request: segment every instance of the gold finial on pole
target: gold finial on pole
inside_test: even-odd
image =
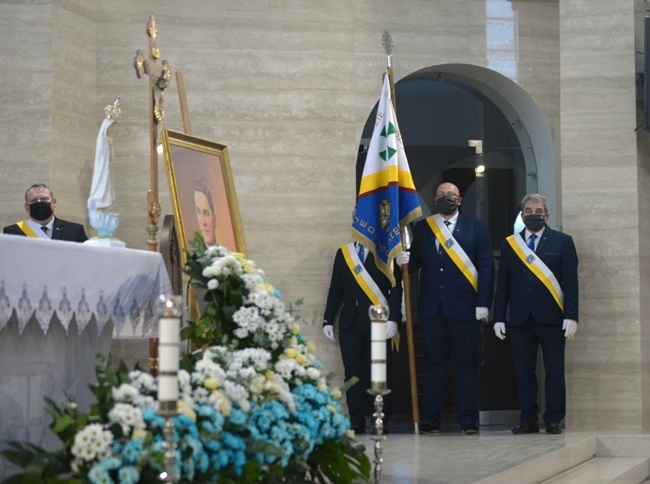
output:
[[[164,115],[163,105],[164,99],[164,90],[169,84],[171,77],[171,70],[166,60],[158,61],[160,57],[160,51],[155,45],[157,34],[157,24],[155,18],[151,16],[148,22],[146,31],[149,38],[148,59],[144,55],[141,49],[137,49],[134,61],[134,67],[138,78],[142,78],[146,74],[149,79],[150,117],[150,183],[151,187],[147,197],[148,201],[148,219],[147,230],[149,234],[148,249],[152,251],[158,251],[158,241],[157,237],[159,216],[161,212],[158,195],[158,157],[157,148],[162,130]]]

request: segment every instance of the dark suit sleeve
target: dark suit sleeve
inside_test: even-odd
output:
[[[343,299],[343,279],[338,267],[337,260],[343,257],[341,249],[339,249],[336,254],[332,272],[330,287],[329,289],[324,317],[323,325],[328,325],[333,324]]]
[[[569,319],[578,321],[579,309],[579,292],[578,273],[577,269],[578,265],[578,258],[575,246],[572,237],[567,236],[562,252],[562,288],[564,295],[564,319]]]
[[[20,229],[17,224],[12,224],[14,225],[7,226],[3,228],[3,233],[8,234],[25,236],[25,235]]]
[[[78,229],[77,234],[76,241],[79,242],[84,242],[89,239],[88,238],[85,232],[83,225],[79,225],[79,231]]]
[[[477,307],[491,307],[494,287],[494,266],[493,253],[489,233],[486,225],[483,221],[479,220],[477,247],[477,262],[476,267],[478,275],[478,282]]]
[[[390,288],[390,292],[388,300],[390,313],[388,319],[401,325],[402,319],[402,295],[403,291],[402,278],[402,272],[398,264],[394,262],[394,275],[396,283],[395,287]]]
[[[501,254],[498,273],[497,284],[494,306],[493,317],[495,322],[506,322],[506,314],[508,303],[510,290],[509,289],[509,283],[507,261],[507,251],[511,250],[507,242],[503,241],[501,245]]]

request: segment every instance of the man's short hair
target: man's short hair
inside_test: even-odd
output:
[[[521,202],[520,209],[523,212],[525,205],[530,202],[543,204],[545,214],[548,213],[547,199],[543,195],[534,193],[536,194],[528,194],[524,196]]]
[[[28,195],[27,197],[28,192],[34,189],[38,189],[43,188],[48,190],[51,198],[55,198],[52,190],[46,184],[42,183],[36,183],[29,187],[26,191],[24,197],[25,197],[25,201],[28,202]]]
[[[195,179],[194,184],[194,191],[198,191],[202,193],[207,197],[210,208],[212,214],[216,214],[215,213],[214,205],[212,197],[211,192],[207,186],[203,183]]]

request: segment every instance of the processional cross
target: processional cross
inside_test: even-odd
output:
[[[148,203],[148,221],[147,230],[149,235],[148,246],[149,251],[158,251],[157,233],[158,229],[158,220],[161,212],[158,195],[158,158],[157,149],[160,139],[164,115],[163,105],[164,99],[164,90],[169,84],[171,76],[171,71],[166,60],[159,61],[160,57],[160,51],[155,45],[157,34],[157,26],[155,18],[151,16],[147,24],[147,34],[149,38],[148,60],[139,48],[136,52],[134,65],[138,79],[142,78],[145,73],[149,78],[150,116],[150,183],[151,187],[147,197]]]

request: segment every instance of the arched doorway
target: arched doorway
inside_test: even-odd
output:
[[[551,214],[549,225],[556,227],[555,150],[550,130],[538,106],[522,88],[501,74],[482,67],[460,64],[447,64],[423,69],[402,78],[395,86],[398,121],[410,167],[425,215],[430,215],[436,186],[445,181],[456,183],[463,197],[462,213],[484,219],[489,227],[497,268],[501,241],[512,232],[520,200],[527,193],[539,192],[547,197]],[[513,423],[518,420],[517,405],[509,343],[496,340],[489,325],[485,329],[481,342],[481,423]],[[394,416],[410,416],[410,395],[406,347],[404,343],[396,362],[397,381],[402,383],[403,388],[396,388]],[[357,163],[357,194],[365,159],[365,151],[370,140],[376,112],[376,105],[363,131]],[[449,381],[447,412],[454,414],[455,392],[452,377]],[[417,280],[411,280],[413,312],[416,319]],[[418,356],[417,321],[413,321],[416,327],[416,360]]]

